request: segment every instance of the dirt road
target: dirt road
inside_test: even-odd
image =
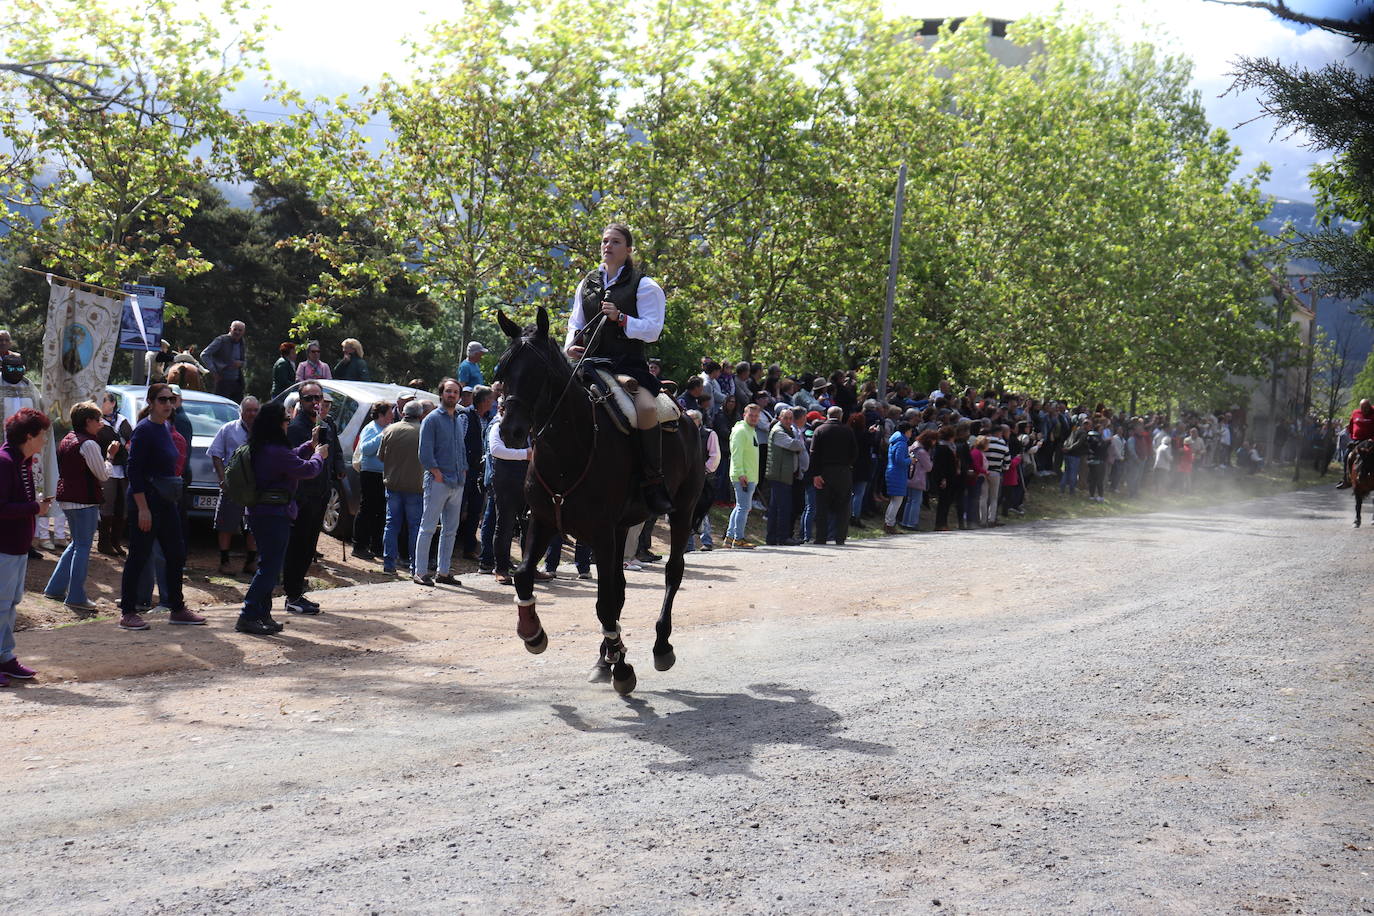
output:
[[[283,639],[260,641],[232,633],[232,608],[211,612],[213,626],[121,633],[106,625],[21,634],[20,655],[47,674],[43,684],[0,692],[0,720],[10,741],[0,795],[8,841],[0,852],[0,899],[10,911],[133,913],[901,912],[1348,913],[1374,910],[1374,764],[1369,567],[1374,531],[1350,531],[1348,500],[1322,488],[1199,514],[1048,523],[990,532],[931,534],[845,546],[714,553],[692,557],[679,615],[676,669],[658,674],[649,659],[659,576],[634,573],[625,626],[640,689],[628,701],[584,680],[597,643],[592,583],[562,580],[540,591],[551,650],[534,658],[514,639],[511,594],[486,580],[436,592],[397,582],[328,592],[324,617],[292,621]]]

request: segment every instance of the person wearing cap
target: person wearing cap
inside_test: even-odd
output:
[[[296,368],[296,380],[302,382],[310,380],[332,379],[332,375],[329,365],[321,359],[321,346],[318,340],[312,340],[307,342],[305,358],[300,361]]]
[[[408,555],[413,566],[415,554],[415,541],[419,533],[423,509],[423,469],[419,455],[420,431],[424,410],[421,400],[411,399],[404,404],[400,421],[389,424],[383,432],[377,454],[383,465],[383,477],[386,496],[386,514],[383,538],[383,571],[391,574],[397,571],[402,533],[404,528]]]
[[[484,376],[480,364],[481,357],[489,351],[481,342],[473,340],[467,344],[466,358],[459,365],[457,375],[458,380],[464,389],[474,389],[478,386],[485,386]]]
[[[564,347],[568,356],[617,375],[628,375],[637,382],[635,435],[640,453],[644,502],[652,515],[665,514],[673,508],[664,484],[662,466],[662,437],[655,399],[662,388],[658,376],[652,371],[647,358],[646,345],[657,341],[663,332],[667,300],[661,287],[633,263],[633,234],[627,225],[615,223],[606,226],[601,237],[601,266],[587,274],[576,289]]]
[[[347,380],[367,382],[371,381],[370,369],[364,358],[362,343],[354,338],[347,338],[341,342],[342,357],[335,365],[332,371],[332,378],[340,380]]]

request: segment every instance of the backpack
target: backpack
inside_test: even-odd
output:
[[[222,486],[224,496],[229,500],[245,508],[257,505],[283,505],[290,502],[292,496],[288,491],[280,489],[263,490],[260,494],[257,489],[255,475],[252,468],[250,445],[244,444],[235,450],[226,466],[224,480]]]

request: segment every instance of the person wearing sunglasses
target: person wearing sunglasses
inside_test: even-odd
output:
[[[286,597],[286,609],[289,613],[312,615],[320,613],[320,605],[306,596],[308,570],[314,561],[325,510],[333,482],[343,477],[344,468],[336,435],[332,425],[323,421],[321,411],[324,394],[322,387],[315,381],[307,381],[298,388],[299,399],[295,414],[287,427],[287,438],[291,448],[298,448],[307,442],[328,446],[324,472],[298,483],[296,493],[297,512],[287,546],[283,568],[282,582]]]
[[[328,363],[321,359],[321,346],[318,340],[312,340],[307,343],[305,358],[300,361],[296,368],[296,381],[304,381],[324,379],[331,379],[332,375]]]
[[[163,600],[170,609],[169,623],[183,625],[202,625],[206,619],[189,611],[185,606],[182,588],[186,551],[180,507],[184,481],[178,472],[181,456],[172,435],[171,420],[179,399],[172,387],[165,383],[155,383],[147,389],[146,399],[148,414],[135,428],[130,444],[126,475],[128,483],[129,551],[121,583],[119,628],[126,630],[146,630],[150,625],[137,612],[140,580],[152,557],[153,543],[157,543],[164,558],[168,591]]]

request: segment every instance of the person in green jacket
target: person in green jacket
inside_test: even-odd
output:
[[[294,360],[296,345],[288,341],[280,344],[279,349],[280,357],[273,366],[272,379],[272,385],[269,400],[275,399],[284,391],[296,382],[296,366]]]
[[[760,408],[755,404],[747,404],[744,410],[743,417],[733,428],[730,436],[731,454],[730,473],[735,495],[735,506],[729,519],[724,546],[751,549],[755,546],[744,537],[747,520],[755,490],[759,482],[759,452],[756,437],[756,430],[760,416]]]

